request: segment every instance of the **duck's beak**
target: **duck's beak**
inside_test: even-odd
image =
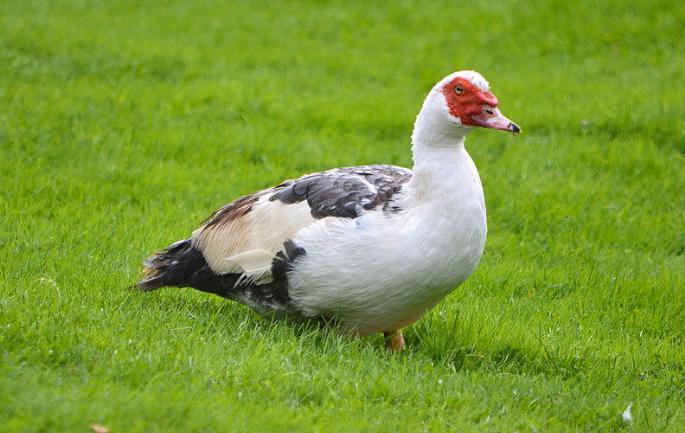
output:
[[[514,134],[521,132],[520,127],[502,114],[498,108],[488,105],[484,105],[482,110],[479,114],[472,116],[473,122],[478,126],[491,129],[508,131]]]

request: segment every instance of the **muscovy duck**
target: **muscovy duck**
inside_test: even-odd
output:
[[[440,80],[428,94],[416,119],[412,136],[413,170],[389,165],[375,165],[341,168],[310,174],[240,198],[220,208],[188,238],[177,242],[144,261],[143,277],[135,286],[146,292],[165,286],[190,287],[240,302],[263,314],[336,323],[343,332],[360,336],[384,332],[388,349],[399,350],[405,347],[401,329],[415,322],[474,272],[483,252],[487,228],[483,191],[477,169],[463,144],[466,136],[475,126],[518,133],[521,129],[499,112],[497,99],[490,91],[488,82],[475,71],[458,71]]]

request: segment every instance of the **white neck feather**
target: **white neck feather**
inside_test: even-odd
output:
[[[412,179],[408,186],[410,199],[417,201],[423,201],[435,194],[444,194],[444,188],[460,188],[453,182],[459,182],[463,174],[465,159],[472,164],[470,158],[464,148],[464,142],[465,136],[471,128],[461,125],[459,121],[450,115],[443,96],[438,89],[434,88],[427,97],[419,114],[416,119],[412,136],[412,148],[414,165]]]

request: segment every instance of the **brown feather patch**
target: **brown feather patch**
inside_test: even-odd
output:
[[[249,213],[252,209],[254,205],[265,192],[259,192],[254,194],[243,196],[228,204],[220,208],[209,218],[205,228],[208,228],[212,226],[227,223],[235,220]]]

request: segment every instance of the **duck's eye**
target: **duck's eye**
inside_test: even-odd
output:
[[[463,94],[463,87],[461,86],[457,86],[454,88],[454,92],[459,95]]]

